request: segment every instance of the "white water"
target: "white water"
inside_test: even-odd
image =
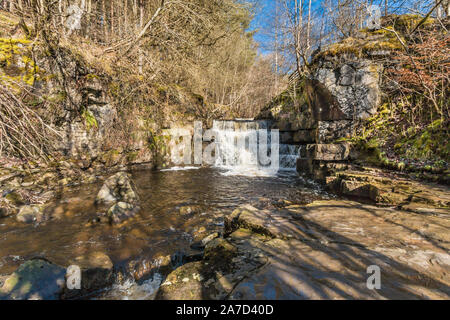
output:
[[[217,151],[215,166],[216,167],[228,170],[222,174],[227,175],[260,176],[265,177],[277,175],[279,171],[295,171],[296,163],[299,153],[299,147],[294,145],[278,144],[279,137],[273,136],[269,129],[271,123],[263,121],[233,120],[235,121],[214,121],[213,128],[216,134],[216,153]],[[262,134],[260,130],[264,130],[267,134]],[[265,142],[267,147],[262,147]]]
[[[108,289],[105,295],[100,297],[99,299],[104,300],[153,300],[163,280],[163,276],[159,273],[155,273],[152,278],[144,281],[140,284],[130,278],[121,283],[114,284],[111,288]]]
[[[166,169],[162,169],[160,170],[161,172],[172,171],[181,171],[192,170],[196,170],[200,169],[200,167],[188,166],[183,167],[177,166]]]

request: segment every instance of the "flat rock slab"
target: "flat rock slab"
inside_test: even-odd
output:
[[[307,206],[293,205],[281,209],[261,210],[248,205],[240,207],[227,217],[225,227],[225,238],[215,239],[206,247],[204,260],[182,266],[169,275],[158,294],[158,299],[381,299],[450,299],[450,237],[449,233],[450,221],[447,216],[426,215],[362,204],[356,202],[327,200],[315,202]],[[367,267],[377,265],[381,271],[381,289],[374,290],[367,288]]]
[[[400,206],[409,206],[411,211],[415,208],[446,208],[450,214],[450,187],[433,183],[421,182],[416,181],[400,176],[390,175],[381,170],[373,169],[368,169],[363,171],[345,170],[327,178],[327,185],[333,191],[345,195],[371,199],[376,202],[385,203]]]

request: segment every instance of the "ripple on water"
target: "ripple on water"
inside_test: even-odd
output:
[[[115,266],[122,267],[132,260],[142,256],[151,261],[157,255],[170,255],[179,250],[187,254],[196,253],[189,247],[195,237],[201,237],[223,229],[223,217],[239,205],[247,203],[258,203],[262,197],[270,202],[285,199],[295,203],[306,203],[323,197],[324,193],[312,186],[295,175],[285,173],[275,176],[256,176],[222,175],[223,170],[208,168],[196,168],[195,170],[147,171],[135,171],[132,175],[141,200],[141,210],[136,217],[122,225],[113,227],[107,224],[89,224],[96,216],[95,197],[102,183],[76,187],[63,195],[61,200],[51,203],[47,211],[53,218],[36,226],[21,224],[12,217],[6,218],[0,226],[0,274],[8,274],[14,271],[22,262],[39,254],[58,265],[67,266],[69,261],[92,252],[103,252],[110,257]],[[191,206],[197,209],[180,214],[181,206]],[[153,281],[138,285],[143,287],[151,291]],[[21,256],[20,261],[14,261],[10,256]]]

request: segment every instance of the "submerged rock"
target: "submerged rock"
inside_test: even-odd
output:
[[[200,212],[200,206],[192,205],[187,205],[179,208],[179,213],[182,215],[188,215],[193,213],[197,213]]]
[[[19,212],[16,217],[17,221],[25,223],[30,223],[39,222],[43,221],[44,218],[43,207],[39,205],[28,205],[21,207]]]
[[[120,223],[134,216],[139,209],[139,207],[135,205],[129,203],[123,202],[119,202],[110,207],[110,208],[107,213],[108,217],[112,223]]]
[[[5,281],[2,288],[0,288],[0,299],[17,300],[57,300],[64,287],[65,282],[64,278],[66,270],[61,267],[44,260],[36,259],[24,263],[10,276]]]

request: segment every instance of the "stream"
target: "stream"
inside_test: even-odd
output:
[[[23,262],[34,257],[43,257],[59,265],[68,266],[68,262],[77,257],[94,252],[103,252],[111,258],[115,269],[125,268],[130,261],[138,260],[157,267],[159,257],[170,255],[181,263],[184,256],[188,256],[199,252],[191,248],[191,244],[214,232],[220,232],[223,228],[223,217],[240,204],[273,205],[285,200],[298,204],[302,204],[329,197],[319,187],[302,179],[293,171],[281,171],[275,176],[245,176],[218,168],[173,168],[168,170],[158,171],[136,171],[131,174],[141,200],[141,209],[136,217],[122,225],[116,226],[100,223],[92,223],[98,210],[93,201],[102,183],[75,187],[51,204],[47,209],[51,219],[38,225],[28,225],[18,222],[13,218],[2,219],[0,226],[0,274],[10,274]],[[138,284],[130,280],[124,283],[116,285],[102,293],[98,298],[119,299],[139,299],[147,298],[155,292],[162,279],[159,274],[154,274],[151,278]],[[180,209],[184,207],[194,208],[187,213]]]

